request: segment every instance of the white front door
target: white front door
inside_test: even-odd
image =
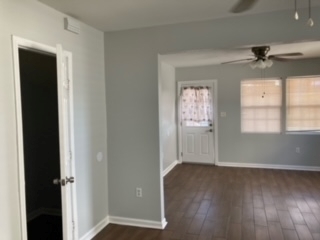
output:
[[[180,85],[180,113],[181,139],[180,146],[182,151],[181,156],[182,162],[215,164],[215,154],[214,150],[215,140],[215,121],[216,111],[214,103],[215,96],[214,95],[214,82],[206,81],[202,83],[184,83]],[[204,94],[197,90],[205,88],[205,94],[209,94],[209,100],[204,103],[201,100],[199,104],[203,104],[206,106],[198,106],[194,105],[188,107],[182,105],[187,105],[186,100],[187,96],[183,96],[183,92],[192,89],[197,94]],[[211,111],[208,111],[206,116],[187,116],[183,113],[187,111],[197,111],[201,108],[211,108]],[[195,94],[190,92],[186,94]],[[192,102],[198,100],[189,100]]]
[[[213,127],[208,126],[200,127],[190,127],[183,124],[182,132],[183,146],[182,158],[183,162],[206,163],[214,163],[213,132]]]

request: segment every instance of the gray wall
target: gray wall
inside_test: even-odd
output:
[[[81,24],[81,35],[76,35],[63,30],[63,19],[64,15],[34,0],[0,0],[0,6],[0,80],[0,186],[0,210],[1,214],[0,225],[0,235],[2,239],[16,240],[21,238],[19,209],[18,182],[18,171],[15,105],[12,50],[11,35],[15,35],[52,46],[61,43],[65,49],[73,52],[74,74],[75,132],[75,151],[77,191],[79,226],[79,233],[80,237],[108,215],[107,176],[107,165],[106,158],[100,163],[96,161],[96,155],[100,150],[106,157],[106,104],[105,91],[104,38],[103,33],[84,24]]]
[[[113,215],[161,221],[160,200],[160,188],[161,184],[160,167],[159,117],[158,96],[158,72],[157,55],[186,50],[217,48],[225,48],[251,44],[257,44],[273,42],[286,42],[317,38],[320,37],[318,29],[316,25],[312,28],[307,27],[305,23],[307,17],[306,12],[301,12],[301,21],[295,21],[292,16],[292,11],[267,14],[255,15],[208,21],[149,28],[105,33],[105,46],[108,123],[108,147],[109,203],[110,214]],[[143,199],[136,199],[134,191],[135,186],[142,186],[144,194]],[[320,8],[313,8],[315,22],[320,22]],[[222,97],[219,102],[223,104],[224,98]],[[223,83],[219,84],[223,87]]]
[[[219,130],[219,136],[218,140],[219,146],[219,162],[250,163],[289,165],[314,166],[320,166],[319,161],[320,151],[319,147],[320,141],[320,135],[287,134],[284,132],[280,134],[241,134],[241,118],[240,95],[240,82],[244,79],[261,78],[261,71],[257,69],[253,70],[246,64],[239,64],[235,65],[223,65],[183,68],[176,69],[176,80],[181,81],[211,79],[218,79],[218,112],[227,112],[227,117],[223,118],[219,116],[218,126]],[[280,77],[284,79],[289,76],[320,75],[320,59],[313,60],[308,60],[289,62],[274,62],[273,66],[265,71],[263,75],[265,78]],[[296,147],[300,147],[301,153],[296,153]],[[283,91],[285,87],[285,81],[283,81]],[[283,114],[285,111],[285,106],[283,103]],[[283,117],[283,127],[285,119]]]

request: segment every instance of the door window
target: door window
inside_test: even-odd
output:
[[[195,86],[182,87],[181,98],[181,113],[183,124],[184,126],[195,127],[205,127],[212,126],[213,119],[212,98],[211,93],[211,89],[207,86],[193,87]]]

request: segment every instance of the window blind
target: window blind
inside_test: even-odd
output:
[[[287,101],[286,112],[287,117],[286,127],[287,131],[320,131],[320,77],[318,76],[316,77],[309,77],[289,78],[287,79],[286,96]]]
[[[245,80],[241,81],[241,132],[246,133],[277,133],[281,132],[281,118],[282,96],[282,88],[280,79],[260,79],[258,80]]]

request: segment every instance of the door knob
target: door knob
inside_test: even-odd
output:
[[[209,129],[209,130],[206,131],[208,132],[213,132],[213,129]]]
[[[57,178],[53,180],[53,184],[56,185],[60,185],[64,186],[68,183],[74,183],[74,177],[66,177],[66,179],[59,179]]]
[[[64,179],[59,179],[57,178],[53,180],[53,184],[56,185],[60,185],[65,186],[66,182]]]

